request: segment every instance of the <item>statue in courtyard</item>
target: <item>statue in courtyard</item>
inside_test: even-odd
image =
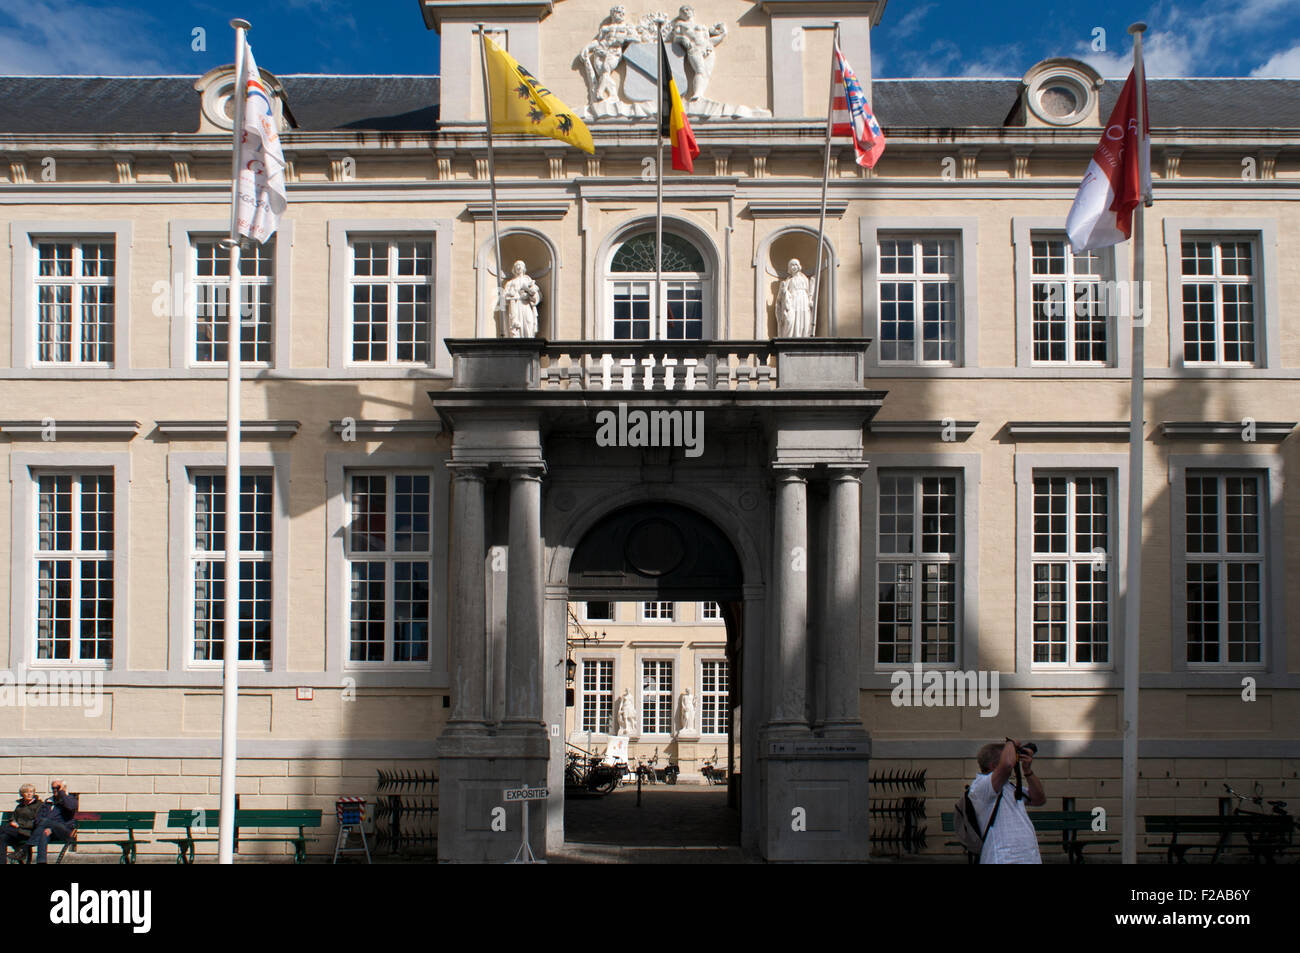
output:
[[[678,713],[678,735],[698,735],[698,701],[691,688],[687,687],[680,697]]]
[[[635,702],[632,698],[629,689],[625,689],[618,701],[615,713],[614,735],[625,736],[639,735],[640,731],[638,715]]]
[[[812,311],[813,280],[804,273],[799,259],[791,259],[788,264],[787,276],[781,281],[776,302],[777,332],[779,338],[808,338],[814,335],[815,320]]]
[[[538,330],[538,305],[540,301],[540,291],[534,279],[528,275],[525,263],[521,260],[516,260],[512,268],[512,276],[505,284],[502,290],[502,309],[505,313],[505,323],[507,336],[514,338],[535,338]]]
[[[625,47],[639,38],[638,30],[626,21],[625,7],[620,5],[611,8],[608,16],[599,28],[596,37],[578,54],[588,89],[589,102],[593,104],[617,100],[619,91],[616,71],[622,60]]]
[[[718,22],[711,28],[695,22],[693,8],[687,4],[680,8],[678,16],[667,25],[665,41],[670,44],[676,44],[682,48],[692,72],[688,80],[687,100],[703,100],[715,64],[714,50],[727,36],[726,26]]]

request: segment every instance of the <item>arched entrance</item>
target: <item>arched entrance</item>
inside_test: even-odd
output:
[[[607,492],[593,495],[590,509],[573,504],[575,498],[585,502],[584,487],[557,485],[547,516],[564,525],[548,573],[546,642],[548,655],[563,651],[568,606],[597,600],[626,605],[655,601],[697,606],[716,602],[726,633],[728,731],[724,742],[651,736],[670,754],[692,765],[700,748],[709,757],[720,746],[719,760],[729,773],[724,800],[729,810],[740,813],[740,843],[756,847],[758,811],[742,786],[750,739],[758,737],[743,706],[747,686],[752,691],[761,669],[757,659],[747,663],[744,650],[748,632],[760,630],[764,609],[763,574],[757,539],[751,538],[753,516],[709,491],[669,485],[660,488],[658,497],[647,487],[630,488],[611,497]],[[566,699],[564,677],[558,672],[546,685],[545,713],[549,723],[564,723]],[[560,849],[566,842],[563,803],[548,814],[547,850]],[[563,791],[564,743],[552,744],[548,781],[553,791]],[[684,684],[691,684],[697,672],[686,669],[675,682],[674,705]],[[734,832],[718,846],[737,843]],[[629,662],[641,653],[627,651]],[[643,701],[637,694],[638,712]]]

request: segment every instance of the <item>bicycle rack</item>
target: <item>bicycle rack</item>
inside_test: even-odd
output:
[[[438,778],[431,772],[407,770],[386,771],[377,769],[377,793],[375,815],[375,833],[376,845],[386,845],[389,855],[406,851],[426,851],[437,846],[437,798],[434,793]],[[428,792],[420,795],[415,791]]]
[[[868,806],[871,831],[869,837],[873,852],[888,853],[899,856],[903,853],[916,853],[926,846],[925,768],[913,772],[894,771],[869,777],[869,784],[872,790],[882,789],[887,792],[905,795],[886,799],[871,797]]]

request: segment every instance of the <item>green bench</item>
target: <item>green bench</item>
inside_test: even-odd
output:
[[[120,864],[135,864],[137,845],[149,842],[137,839],[136,832],[152,832],[155,824],[155,811],[84,811],[76,814],[76,828],[69,839],[50,842],[63,844],[55,863],[61,863],[69,849],[76,852],[79,845],[105,844],[118,847],[121,851]],[[108,832],[114,834],[125,832],[125,837],[111,837],[89,840],[82,836],[88,832]],[[23,846],[16,849],[20,856],[29,859],[32,847]],[[11,812],[4,812],[0,817],[0,825],[8,825]]]
[[[318,839],[306,833],[307,828],[319,829],[322,824],[322,811],[318,809],[236,809],[235,816],[234,849],[238,852],[240,842],[273,842],[293,844],[295,863],[304,863],[306,856],[306,843]],[[216,842],[219,825],[219,811],[215,809],[183,809],[169,811],[167,825],[170,830],[184,829],[184,836],[172,838],[160,838],[161,842],[175,844],[178,848],[177,864],[193,864],[195,856],[195,844],[202,842]],[[297,833],[261,834],[241,837],[240,831],[249,829],[270,830],[296,828]]]
[[[1037,833],[1050,832],[1060,832],[1062,836],[1061,845],[1071,864],[1083,864],[1085,860],[1084,852],[1086,847],[1118,844],[1118,839],[1079,838],[1079,834],[1092,831],[1093,815],[1087,811],[1063,810],[1059,811],[1028,811]],[[951,833],[954,829],[953,812],[944,812],[941,817],[944,832]],[[968,863],[978,863],[979,855],[967,852]],[[945,846],[963,846],[959,841],[948,841]]]
[[[1230,814],[1226,815],[1147,815],[1143,818],[1147,835],[1166,836],[1169,840],[1149,846],[1165,850],[1168,863],[1187,864],[1186,853],[1191,850],[1213,850],[1210,863],[1216,863],[1225,850],[1234,834],[1243,835],[1253,862],[1273,863],[1276,855],[1283,853],[1292,846],[1293,822],[1290,817],[1278,815]],[[1180,837],[1198,839],[1180,841]]]

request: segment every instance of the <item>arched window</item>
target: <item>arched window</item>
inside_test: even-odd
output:
[[[656,267],[655,231],[651,230],[631,235],[616,248],[610,262],[606,283],[607,310],[611,323],[609,333],[614,340],[698,340],[711,333],[710,296],[711,273],[703,254],[685,237],[663,232],[662,279],[657,295],[655,290]]]

